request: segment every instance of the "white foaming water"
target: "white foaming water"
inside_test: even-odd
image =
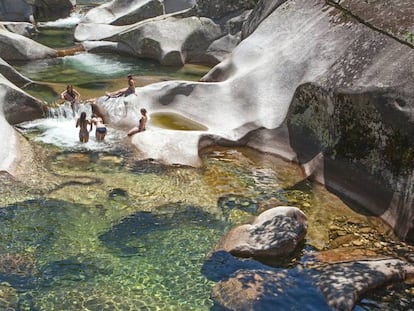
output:
[[[68,17],[59,19],[54,21],[44,22],[39,23],[40,28],[41,27],[66,28],[72,28],[76,26],[80,21],[83,16],[82,14],[78,13],[73,13]]]
[[[130,70],[131,64],[123,62],[117,61],[116,59],[110,58],[95,54],[89,53],[81,53],[69,56],[65,56],[63,59],[64,63],[69,67],[77,69],[81,72],[85,72],[100,76],[120,76],[124,74]]]
[[[27,131],[39,131],[40,133],[35,139],[35,141],[39,141],[44,143],[54,145],[63,148],[73,150],[82,150],[109,151],[115,149],[122,139],[126,136],[126,132],[107,127],[107,134],[103,142],[96,141],[95,136],[95,126],[90,134],[89,140],[86,144],[79,141],[79,128],[76,128],[76,122],[81,112],[85,111],[87,114],[87,118],[90,119],[91,115],[90,105],[80,105],[78,110],[75,115],[71,110],[69,102],[57,108],[54,108],[49,111],[49,118],[39,119],[33,121],[20,124],[20,127]]]

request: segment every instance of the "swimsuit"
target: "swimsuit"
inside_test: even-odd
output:
[[[131,88],[129,88],[124,92],[123,96],[127,96],[135,93],[135,90]]]
[[[106,134],[107,130],[105,127],[98,127],[100,128],[96,128],[96,132],[103,134]]]
[[[142,117],[139,121],[138,127],[139,131],[145,131],[146,130],[144,126],[144,128],[141,128],[141,124],[143,120],[143,119]]]

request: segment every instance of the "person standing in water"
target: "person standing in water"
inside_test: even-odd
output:
[[[61,93],[60,98],[70,102],[72,110],[75,111],[77,107],[77,103],[80,98],[80,93],[74,89],[72,85],[67,85],[67,87],[65,91]]]
[[[92,115],[90,130],[91,132],[93,128],[93,125],[94,123],[96,128],[95,133],[95,137],[98,142],[102,142],[104,139],[106,135],[107,131],[107,129],[104,123],[102,118],[95,114]]]
[[[138,126],[135,127],[130,130],[127,135],[130,136],[134,135],[136,133],[141,132],[146,130],[146,124],[148,119],[147,116],[147,112],[145,108],[141,108],[140,113],[141,111],[141,117],[139,121]]]
[[[80,142],[85,143],[87,143],[89,139],[89,132],[87,128],[89,123],[90,124],[91,124],[89,120],[86,119],[86,112],[82,112],[80,116],[77,120],[76,124],[76,128],[79,127],[80,127],[79,134],[79,138]]]

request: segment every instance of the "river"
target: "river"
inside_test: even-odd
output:
[[[378,249],[399,243],[387,226],[358,207],[348,205],[319,185],[305,179],[299,167],[280,158],[245,148],[212,147],[200,151],[203,167],[167,166],[153,159],[139,160],[134,157],[134,147],[130,145],[124,130],[108,126],[108,134],[103,143],[98,143],[92,136],[88,144],[79,143],[75,121],[77,116],[58,97],[67,84],[73,84],[85,99],[100,96],[125,84],[125,74],[135,75],[139,86],[167,79],[197,80],[210,69],[202,66],[163,67],[151,61],[116,55],[80,53],[71,56],[13,64],[18,71],[37,82],[24,89],[50,105],[50,117],[17,125],[18,129],[38,152],[33,165],[40,174],[32,175],[24,185],[2,175],[0,221],[0,277],[0,309],[11,310],[209,310],[214,306],[209,297],[213,282],[201,273],[206,256],[231,225],[245,222],[261,211],[278,204],[298,206],[307,214],[310,225],[304,248],[295,258],[289,258],[282,266],[294,267],[310,252],[341,247]],[[71,47],[73,43],[73,29],[83,13],[98,3],[78,6],[78,12],[66,19],[40,24],[38,41],[55,48]],[[378,310],[382,308],[400,306],[410,285],[402,285],[374,293],[357,306],[355,310]],[[199,129],[189,120],[179,120],[176,116],[150,115],[151,125],[178,130]],[[79,109],[90,114],[90,106],[86,103]]]

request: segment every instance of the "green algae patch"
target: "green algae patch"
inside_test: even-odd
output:
[[[207,127],[193,120],[187,118],[183,116],[176,113],[168,112],[157,112],[150,115],[150,124],[162,128],[175,130],[192,131],[205,131],[209,129]]]

